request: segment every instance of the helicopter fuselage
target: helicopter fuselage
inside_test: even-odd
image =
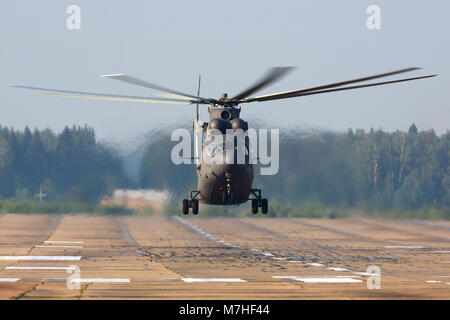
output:
[[[249,156],[249,144],[248,139],[239,140],[236,136],[232,137],[232,141],[227,141],[227,131],[238,132],[244,134],[248,128],[248,123],[238,117],[240,109],[232,108],[209,108],[210,122],[203,125],[202,159],[201,164],[197,166],[198,184],[198,190],[200,194],[199,202],[218,205],[235,205],[244,203],[248,201],[251,193],[254,176],[253,164],[250,163]],[[238,143],[243,140],[245,143]]]

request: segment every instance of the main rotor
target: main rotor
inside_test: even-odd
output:
[[[235,108],[239,105],[244,103],[270,101],[310,95],[319,94],[377,86],[435,77],[436,74],[365,84],[349,86],[347,85],[418,70],[421,69],[416,67],[402,69],[375,75],[322,85],[258,96],[250,97],[250,96],[282,78],[294,69],[293,67],[274,67],[269,69],[267,73],[252,85],[234,96],[230,97],[225,93],[221,95],[218,99],[201,97],[199,89],[197,95],[189,94],[168,88],[155,84],[124,74],[111,74],[101,76],[108,78],[143,87],[171,94],[174,97],[154,97],[132,96],[112,94],[62,90],[18,85],[13,87],[23,88],[40,91],[41,95],[85,99],[157,103],[186,104],[203,105],[208,105],[214,107]]]

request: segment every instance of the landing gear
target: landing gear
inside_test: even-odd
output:
[[[191,200],[191,204],[192,212],[194,215],[197,215],[199,210],[199,205],[198,200]]]
[[[184,215],[187,215],[189,211],[189,201],[187,199],[183,199],[182,204],[182,211]]]
[[[251,199],[252,212],[253,214],[257,214],[258,212],[258,208],[261,208],[261,212],[266,215],[268,211],[268,201],[266,198],[262,198],[261,195],[261,190],[259,189],[252,189],[251,192],[255,199]]]
[[[263,214],[267,214],[268,210],[268,200],[265,198],[261,200],[261,210]]]
[[[183,199],[182,204],[182,213],[186,216],[189,212],[189,208],[192,208],[192,214],[197,215],[199,211],[199,204],[198,199],[199,191],[195,190],[191,190],[189,193],[189,199]]]
[[[252,212],[253,214],[257,214],[258,212],[258,200],[256,199],[252,199],[251,202],[252,208]]]

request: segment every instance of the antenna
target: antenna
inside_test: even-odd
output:
[[[198,88],[197,95],[201,94],[200,93],[201,81],[201,74],[199,74],[198,83]],[[196,115],[198,121],[199,118],[199,105],[197,102],[196,107]]]

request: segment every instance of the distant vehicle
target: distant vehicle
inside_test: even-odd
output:
[[[215,143],[212,135],[226,135],[227,129],[235,131],[240,129],[245,133],[248,129],[248,123],[241,118],[239,105],[252,102],[260,102],[363,88],[434,77],[435,75],[428,75],[360,85],[345,86],[351,84],[417,70],[420,68],[408,68],[380,74],[334,83],[253,97],[251,95],[279,79],[293,69],[292,67],[277,67],[269,69],[267,74],[254,84],[245,90],[229,98],[225,92],[219,99],[200,97],[200,76],[197,95],[188,94],[147,82],[134,77],[122,74],[103,75],[106,77],[132,84],[172,94],[183,98],[167,98],[132,96],[73,91],[62,90],[25,86],[15,86],[15,87],[41,91],[42,95],[85,99],[164,103],[183,103],[197,105],[197,111],[194,120],[195,152],[195,159],[203,159],[197,163],[198,189],[190,190],[188,199],[182,200],[182,214],[188,214],[191,208],[194,215],[198,214],[199,208],[199,202],[216,205],[238,205],[251,200],[252,212],[256,214],[260,207],[263,214],[268,213],[268,200],[261,195],[261,190],[252,187],[254,177],[252,160],[250,161],[248,138],[243,145],[238,145],[235,138],[234,145],[230,146],[225,143]],[[198,105],[209,105],[208,109],[210,118],[208,123],[200,123]],[[239,152],[243,152],[246,160],[242,163],[236,163],[236,159]]]

